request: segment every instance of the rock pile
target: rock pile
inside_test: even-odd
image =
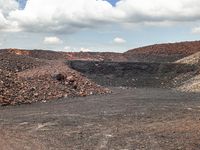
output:
[[[35,68],[46,64],[45,61],[46,60],[42,60],[35,58],[34,58],[27,56],[15,54],[8,51],[4,51],[0,53],[0,69],[1,69],[13,72],[18,72],[23,71],[29,69]]]
[[[14,97],[17,97],[17,93],[16,90],[20,89],[20,83],[19,79],[16,74],[15,74],[11,72],[0,69],[0,104],[4,105],[9,103],[12,104],[12,101],[15,99],[15,101],[19,101]]]
[[[7,53],[0,53],[0,105],[10,105],[26,103],[30,103],[40,101],[44,101],[66,97],[85,96],[97,94],[101,94],[110,93],[109,90],[98,85],[88,79],[79,73],[69,68],[63,61],[59,61],[41,60],[30,57]]]
[[[177,87],[177,91],[178,90],[185,92],[200,92],[200,75],[199,74],[195,76],[190,79],[183,82],[181,86]]]
[[[178,76],[174,79],[173,80],[179,81],[181,83],[180,85],[176,87],[176,89],[181,91],[184,92],[200,92],[200,65],[199,67],[200,61],[200,52],[198,52],[194,54],[181,59],[175,62],[175,63],[182,64],[186,64],[197,67],[192,71],[189,72],[185,74],[183,74],[180,76]]]
[[[198,52],[196,53],[191,55],[187,57],[185,57],[175,62],[176,63],[183,64],[198,65],[199,65],[200,61],[200,52]]]

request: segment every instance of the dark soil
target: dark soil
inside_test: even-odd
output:
[[[81,61],[68,61],[67,64],[73,69],[78,71],[82,73],[97,83],[104,86],[113,86],[120,87],[118,86],[129,87],[134,87],[139,88],[143,87],[160,88],[170,88],[175,87],[182,83],[183,81],[181,80],[187,80],[187,78],[182,78],[179,80],[172,80],[175,78],[180,75],[189,74],[190,72],[191,76],[186,76],[191,78],[192,74],[194,76],[197,70],[198,70],[198,66],[188,64],[168,63],[158,63],[136,62],[115,62]]]
[[[131,89],[113,88],[113,94],[101,96],[93,96],[82,98],[65,99],[58,101],[11,107],[0,107],[0,144],[2,150],[17,150],[36,149],[47,150],[51,149],[68,150],[105,150],[109,149],[146,150],[198,150],[200,145],[200,107],[199,94],[184,93],[163,89],[152,89],[148,88],[136,89]]]

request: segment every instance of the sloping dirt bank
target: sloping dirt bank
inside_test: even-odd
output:
[[[143,87],[166,88],[170,88],[178,86],[182,82],[181,79],[177,80],[175,80],[176,77],[182,75],[189,73],[193,73],[197,70],[197,66],[188,64],[168,63],[157,63],[135,62],[105,62],[85,61],[68,61],[67,64],[73,69],[78,71],[82,73],[97,83],[104,86],[114,86],[137,87]]]
[[[182,82],[177,88],[178,90],[186,92],[200,92],[200,52],[198,52],[194,54],[176,61],[176,63],[186,64],[196,66],[196,68],[197,68],[195,72],[192,72],[179,76],[178,75],[176,79],[180,80],[181,78]],[[182,80],[185,78],[187,80]]]

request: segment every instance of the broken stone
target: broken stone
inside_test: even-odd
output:
[[[64,75],[59,73],[59,74],[54,75],[53,78],[59,81],[63,81],[65,78],[65,76]]]
[[[30,56],[23,55],[21,52],[20,55],[16,55],[13,50],[11,54],[10,51],[0,52],[0,105],[12,105],[26,103],[31,103],[39,101],[46,101],[60,98],[65,97],[86,96],[92,94],[96,94],[107,93],[108,91],[104,88],[96,84],[77,72],[71,69],[62,61],[52,61],[41,59],[36,59]],[[56,72],[63,72],[61,73],[55,73]]]
[[[74,76],[69,76],[68,78],[67,76],[67,80],[71,82],[75,82],[76,81]]]

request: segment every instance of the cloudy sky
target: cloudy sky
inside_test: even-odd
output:
[[[0,0],[0,48],[14,48],[37,49],[46,49],[66,51],[111,51],[122,52],[132,48],[151,44],[160,43],[197,40],[200,39],[200,0],[175,0],[171,1],[167,0],[27,0]]]

